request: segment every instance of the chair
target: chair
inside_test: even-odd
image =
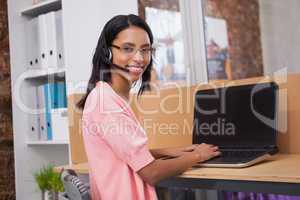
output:
[[[75,172],[76,171],[71,170],[67,169],[69,170],[63,170],[61,174],[61,179],[63,183],[65,190],[65,192],[62,197],[68,200],[91,200],[90,193],[90,187],[86,184],[84,183],[80,180]]]

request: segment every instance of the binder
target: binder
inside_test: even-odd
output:
[[[64,45],[63,31],[62,16],[62,10],[59,10],[55,12],[55,14],[56,36],[57,51],[58,55],[58,67],[60,68],[64,68],[65,66],[65,62]]]
[[[59,134],[63,134],[60,132],[65,132],[66,129],[68,129],[67,124],[68,124],[66,114],[67,106],[66,87],[65,82],[61,81],[62,82],[47,83],[42,85],[38,87],[38,107],[43,111],[39,115],[39,120],[40,140],[54,140],[58,138],[61,139],[67,137],[63,135],[56,135]]]
[[[50,12],[46,14],[47,35],[47,39],[48,49],[47,53],[49,57],[48,64],[49,68],[58,68],[60,64],[60,58],[58,50],[58,48],[60,41],[58,41],[59,38],[61,33],[58,32],[57,25],[58,22],[56,18],[57,18],[57,16],[56,12]]]
[[[47,136],[47,140],[52,140],[52,127],[51,114],[51,110],[57,106],[54,105],[58,103],[55,100],[55,83],[46,83],[48,84],[44,84],[44,88],[45,106],[45,116],[46,122]]]
[[[38,52],[38,59],[39,63],[38,64],[39,68],[43,69],[47,69],[48,67],[48,63],[49,57],[47,53],[48,51],[47,32],[48,31],[47,28],[46,14],[42,14],[37,17],[38,25]]]
[[[38,36],[38,20],[37,18],[33,18],[26,23],[26,49],[27,63],[28,69],[34,69],[38,68],[39,61],[38,59],[39,45],[37,40]]]
[[[51,114],[52,130],[52,139],[56,141],[67,141],[69,140],[68,135],[68,123],[67,108],[56,108],[51,110]]]
[[[49,57],[48,64],[49,68],[60,68],[64,67],[63,43],[62,19],[62,11],[60,10],[55,12],[50,12],[46,14],[46,18],[47,36],[48,51],[47,53]]]
[[[57,41],[56,36],[55,12],[50,12],[46,14],[45,13],[46,19],[47,37],[47,45],[48,67],[51,68],[57,68],[58,66],[58,57],[56,41]]]
[[[44,14],[42,14],[30,20],[26,25],[26,32],[27,60],[29,69],[36,69],[63,68],[65,63],[64,58],[63,35],[62,14],[62,10],[58,11],[54,11]]]
[[[34,141],[40,140],[39,125],[39,114],[34,113],[38,111],[38,100],[37,87],[33,87],[31,93],[31,95],[29,95],[29,101],[31,105],[30,107],[32,112],[28,113],[29,132],[28,139]]]
[[[46,140],[47,140],[47,131],[46,114],[45,100],[44,85],[41,85],[37,87],[38,105],[39,111],[40,111],[38,116],[39,118],[39,139],[43,141]]]
[[[60,82],[56,82],[55,87],[55,100],[54,105],[55,107],[53,108],[65,108],[67,107],[66,86],[65,82],[61,81]]]

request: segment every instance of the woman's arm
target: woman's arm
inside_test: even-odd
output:
[[[186,153],[179,157],[172,159],[164,160],[162,159],[158,159],[149,164],[137,172],[143,180],[152,185],[154,185],[161,180],[172,176],[179,175],[198,162],[202,162],[211,158],[219,155],[218,147],[212,145],[204,144],[200,144],[192,151]]]
[[[154,149],[150,149],[150,151],[152,155],[155,159],[159,159],[163,157],[178,157],[186,153],[186,152],[190,152],[194,150],[198,145],[196,144],[194,145],[189,146],[185,147],[181,147],[167,148]]]

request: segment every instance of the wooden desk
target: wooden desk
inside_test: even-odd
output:
[[[279,154],[268,160],[259,164],[246,168],[237,169],[215,168],[195,168],[187,170],[185,173],[177,177],[170,178],[166,180],[162,181],[157,185],[160,187],[179,187],[190,188],[207,189],[250,192],[257,192],[279,194],[300,195],[300,154]]]
[[[300,195],[300,154],[279,154],[266,161],[250,167],[238,169],[220,168],[191,168],[181,175],[176,177],[170,178],[157,184],[158,187],[179,187],[188,188],[211,189],[217,190],[240,191],[258,192],[280,194]],[[65,168],[70,168],[81,174],[88,174],[88,167],[87,163],[83,163],[70,166],[62,166]],[[58,167],[57,170],[59,170],[63,167]]]
[[[233,180],[261,181],[275,182],[279,182],[300,183],[300,154],[279,154],[264,162],[247,168],[234,169],[224,168],[194,168],[187,171],[179,177],[190,178],[212,179]]]

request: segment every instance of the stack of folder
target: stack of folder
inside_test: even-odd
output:
[[[59,10],[40,15],[28,21],[26,25],[26,30],[27,40],[26,44],[27,48],[27,57],[29,69],[39,69],[60,68],[64,67],[63,39],[62,12],[63,11]]]
[[[39,86],[33,86],[34,89],[30,104],[33,105],[33,109],[37,111],[38,114],[34,113],[28,114],[29,117],[30,129],[29,139],[34,141],[43,140],[68,141],[67,103],[65,82],[55,82],[51,83],[49,82]],[[43,69],[43,70],[64,68],[63,36],[62,15],[62,10],[54,11],[39,15],[33,18],[26,23],[26,35],[27,39],[26,43],[27,49],[27,61],[28,69]]]
[[[45,141],[43,140],[64,141],[68,141],[68,127],[67,108],[66,87],[64,82],[56,82],[52,83],[47,83],[39,86],[35,88],[35,97],[33,97],[35,104],[36,102],[35,108],[40,111],[35,115],[30,115],[29,123],[30,123],[31,140],[38,140]]]

